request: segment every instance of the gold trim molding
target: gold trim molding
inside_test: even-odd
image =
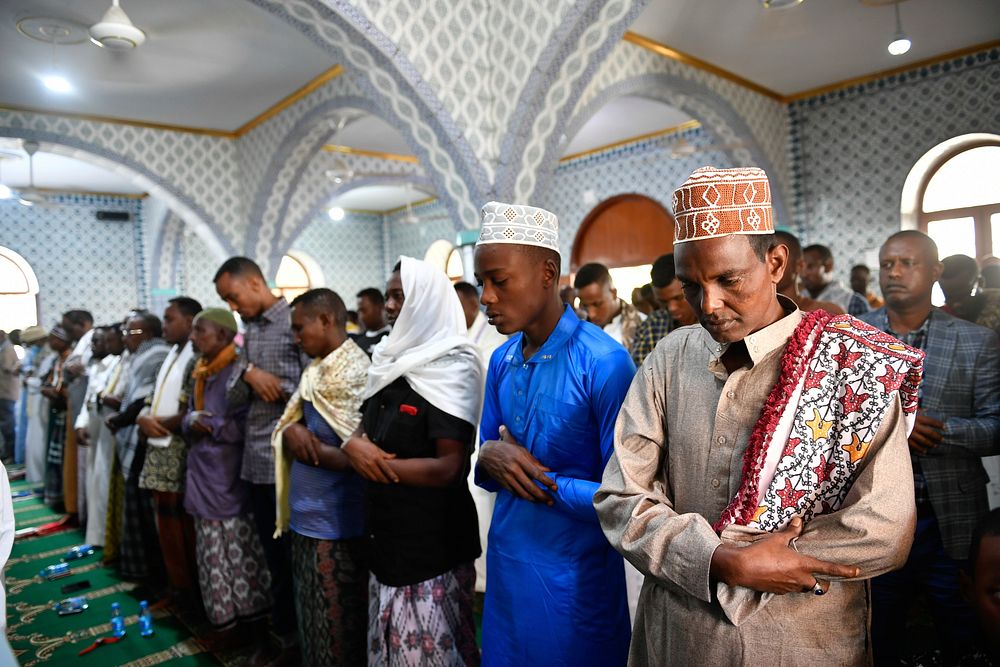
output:
[[[86,114],[4,104],[0,103],[0,110],[51,115],[96,122],[101,122],[160,130],[188,133],[230,139],[236,139],[243,136],[343,73],[343,67],[338,64],[322,73],[254,118],[232,131],[178,125],[90,114]]]
[[[715,65],[651,39],[628,30],[624,35],[623,39],[667,58],[708,72],[778,101],[784,101],[783,96],[779,93]]]
[[[403,211],[409,208],[414,208],[434,202],[438,199],[435,195],[412,202],[408,205],[401,206],[381,212],[384,215],[392,215]]]
[[[651,51],[661,56],[708,72],[785,104],[872,82],[883,78],[934,65],[965,56],[995,48],[1000,47],[1000,39],[941,54],[895,68],[884,70],[787,95],[779,93],[715,65],[651,39],[630,31],[625,33],[624,40]]]
[[[793,94],[785,97],[783,102],[787,103],[818,96],[832,92],[861,85],[891,76],[922,68],[931,66],[976,53],[1000,47],[1000,39],[949,52],[898,67],[838,82]]]
[[[360,149],[352,147],[332,144],[327,144],[322,147],[323,151],[352,155],[358,155],[417,164],[419,159],[416,156]]]
[[[342,74],[344,70],[342,66],[338,64],[322,73],[297,90],[284,98],[256,117],[236,129],[233,133],[237,138],[246,134],[316,90],[320,87]]]
[[[567,162],[599,153],[605,152],[629,144],[670,135],[686,130],[698,128],[702,125],[696,120],[689,120],[679,125],[648,133],[627,138],[619,141],[561,157],[558,162],[563,163]]]
[[[0,104],[0,110],[5,111],[35,113],[89,121],[123,125],[159,130],[189,133],[231,139],[237,138],[235,133],[223,130],[175,125],[96,115],[69,112],[4,104]]]

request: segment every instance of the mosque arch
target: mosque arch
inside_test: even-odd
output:
[[[285,136],[277,149],[273,152],[250,209],[245,252],[262,262],[265,273],[273,274],[283,253],[333,196],[363,184],[391,184],[396,179],[354,179],[342,184],[335,184],[324,176],[322,166],[317,164],[317,157],[336,130],[332,121],[347,112],[360,111],[376,116],[398,127],[400,123],[365,97],[344,95],[326,100],[300,118]],[[405,163],[406,180],[415,184],[419,180],[424,187],[431,188],[430,178],[415,175],[416,166]],[[411,148],[418,149],[404,132],[403,137]],[[328,181],[331,187],[321,187],[318,181]],[[295,205],[296,200],[305,197],[306,204]],[[300,211],[290,215],[292,207]]]
[[[656,200],[642,194],[628,193],[611,197],[597,204],[586,216],[578,229],[572,247],[570,269],[573,273],[581,266],[589,262],[599,262],[611,268],[648,264],[650,259],[672,252],[674,219],[670,212]]]
[[[225,235],[221,232],[215,219],[178,185],[145,163],[98,143],[67,134],[7,125],[0,127],[0,136],[38,141],[41,151],[72,158],[124,176],[164,203],[189,228],[196,233],[215,256],[222,259],[237,254]],[[167,281],[167,276],[161,275],[161,259],[164,251],[174,251],[168,246],[166,225],[159,225],[153,242],[150,263],[149,287],[154,290]]]
[[[433,186],[427,177],[410,173],[401,173],[397,175],[357,178],[338,184],[332,182],[320,172],[319,177],[330,184],[327,188],[318,188],[307,196],[304,214],[295,216],[290,220],[291,230],[276,243],[269,258],[269,266],[276,267],[275,260],[279,260],[297,240],[306,229],[311,224],[329,208],[332,199],[358,188],[376,185],[409,185],[420,190],[431,190]]]
[[[233,247],[219,228],[215,218],[190,196],[182,187],[148,165],[121,152],[108,147],[97,141],[90,141],[67,134],[3,124],[0,119],[0,136],[38,141],[42,151],[73,158],[125,176],[148,192],[166,202],[169,208],[175,212],[200,236],[207,246],[222,256],[234,255]]]
[[[699,121],[703,129],[716,143],[728,146],[739,144],[739,147],[723,149],[734,164],[758,166],[770,174],[778,173],[750,127],[727,99],[704,84],[671,73],[659,72],[642,74],[615,82],[602,90],[578,111],[566,125],[562,137],[551,137],[545,165],[539,172],[539,192],[544,192],[550,187],[560,156],[560,147],[577,134],[584,125],[603,107],[613,99],[624,96],[637,96],[658,101],[682,111]],[[791,224],[790,212],[785,203],[784,191],[772,177],[772,204],[776,217],[776,224],[787,226]]]
[[[384,118],[400,129],[415,154],[431,175],[440,199],[454,218],[471,228],[479,225],[478,206],[486,200],[489,189],[489,179],[467,138],[447,111],[435,92],[396,44],[359,8],[346,0],[247,0],[284,21],[351,68],[349,74],[362,90],[363,108]],[[272,256],[272,251],[268,248],[261,256]]]

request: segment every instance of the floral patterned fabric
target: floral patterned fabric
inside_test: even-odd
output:
[[[368,647],[368,665],[387,667],[414,667],[422,665],[475,666],[480,665],[480,656],[475,639],[475,628],[472,604],[476,574],[473,562],[467,562],[446,573],[417,584],[399,587],[384,586],[371,574],[369,586]]]

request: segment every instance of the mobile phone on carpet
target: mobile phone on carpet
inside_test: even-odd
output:
[[[68,594],[74,592],[91,588],[91,583],[87,580],[84,580],[75,582],[64,585],[60,588],[62,594]]]

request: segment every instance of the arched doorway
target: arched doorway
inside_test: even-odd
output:
[[[614,196],[600,203],[585,217],[575,237],[571,255],[571,271],[575,273],[580,266],[592,262],[598,262],[608,267],[620,297],[628,301],[633,290],[649,282],[651,265],[659,256],[672,252],[674,233],[674,218],[660,203],[649,197],[639,194],[631,193]]]
[[[674,229],[674,218],[660,203],[647,196],[632,193],[614,196],[600,203],[585,217],[575,237],[571,255],[571,270],[576,271],[580,266],[589,262],[599,262],[611,268],[651,264],[658,256],[672,252]]]

